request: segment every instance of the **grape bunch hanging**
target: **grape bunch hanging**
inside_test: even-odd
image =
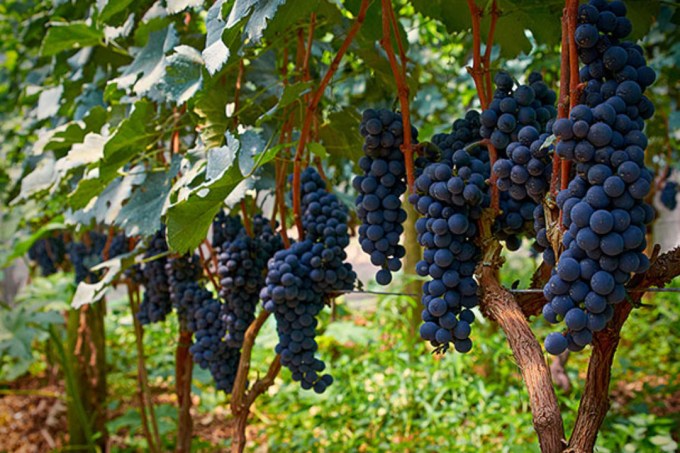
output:
[[[644,200],[650,192],[653,176],[645,164],[645,152],[648,142],[644,131],[644,121],[653,115],[654,107],[643,91],[655,81],[655,72],[646,64],[641,47],[624,39],[632,29],[623,2],[594,0],[580,6],[575,42],[582,65],[579,74],[580,82],[585,85],[579,104],[571,110],[569,118],[556,120],[552,131],[559,140],[555,151],[561,158],[572,162],[576,173],[566,189],[558,193],[557,202],[563,213],[563,226],[567,229],[562,240],[563,251],[551,278],[543,290],[547,301],[543,311],[544,318],[551,323],[565,322],[566,333],[552,332],[545,340],[546,351],[557,355],[567,349],[579,350],[592,342],[593,333],[603,330],[612,317],[615,305],[626,299],[625,285],[634,273],[641,273],[648,269],[650,263],[644,252],[646,245],[646,225],[653,220],[655,210]]]
[[[323,373],[326,364],[315,356],[318,346],[315,340],[318,323],[317,317],[330,297],[336,294],[353,288],[356,276],[350,264],[345,262],[347,256],[344,250],[349,243],[348,220],[348,208],[333,194],[328,191],[322,178],[314,169],[308,168],[301,174],[301,202],[304,237],[287,249],[277,251],[269,262],[265,286],[261,293],[264,308],[275,315],[276,325],[279,340],[275,351],[281,355],[281,363],[291,370],[293,380],[298,381],[303,389],[311,389],[322,394],[333,381],[331,375]]]

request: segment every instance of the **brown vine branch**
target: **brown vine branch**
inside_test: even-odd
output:
[[[278,354],[272,363],[266,376],[262,379],[256,381],[250,391],[246,390],[248,376],[250,369],[252,350],[256,338],[260,330],[270,315],[268,311],[262,310],[254,322],[250,325],[245,334],[235,381],[232,391],[231,408],[232,413],[237,420],[232,447],[232,452],[243,452],[246,442],[246,434],[245,430],[250,409],[255,399],[267,389],[273,382],[281,367]]]
[[[407,72],[406,74],[407,64],[407,60],[405,50],[402,41],[398,32],[398,24],[394,10],[391,6],[388,10],[389,18],[392,29],[393,28],[394,32],[397,37],[396,41],[400,59],[401,67],[401,73],[403,80],[406,80]]]
[[[481,52],[481,28],[480,21],[484,11],[476,4],[474,0],[468,0],[467,2],[471,17],[473,37],[473,66],[465,68],[472,77],[479,97],[482,110],[487,109],[493,92],[490,74],[490,63],[497,20],[500,14],[496,0],[493,1],[491,8],[491,21],[486,44],[484,55]],[[495,217],[499,214],[500,195],[499,190],[496,184],[497,179],[496,175],[492,172],[489,180],[491,188],[491,208]],[[490,166],[492,169],[498,157],[497,151],[493,145],[488,140],[486,144],[489,152],[490,162]]]
[[[577,24],[578,12],[578,0],[567,0],[566,5],[568,51],[569,59],[569,76],[568,80],[569,90],[569,110],[579,103],[579,81],[578,56],[575,41],[575,32]],[[570,178],[572,162],[566,159],[561,162],[561,189],[563,190],[567,188]],[[561,218],[563,213],[560,213],[560,225],[562,225]]]
[[[563,9],[561,21],[561,54],[560,75],[558,109],[558,119],[567,118],[569,113],[568,89],[570,76],[569,63],[569,49],[570,45],[568,31],[568,9],[566,5]],[[555,152],[553,155],[553,169],[551,178],[550,191],[555,198],[560,188],[560,181],[564,181],[564,177],[562,176],[563,164],[560,157]]]
[[[245,199],[240,200],[240,207],[243,219],[244,228],[246,232],[249,237],[253,237],[253,233],[252,228],[250,217],[248,215],[247,207]]]
[[[201,246],[199,246],[198,249],[201,264],[207,275],[214,287],[218,292],[221,287],[220,280],[215,274],[218,266],[217,262],[217,258],[214,251],[210,246],[211,253],[211,257],[209,258],[206,257],[203,250]],[[214,270],[210,268],[209,263],[209,259],[212,259]]]
[[[316,22],[316,13],[312,12],[310,16],[310,22],[308,30],[306,46],[305,47],[303,62],[303,73],[302,75],[303,81],[309,81],[311,77],[309,66],[309,64],[311,57],[313,38]]]
[[[552,357],[550,368],[552,379],[555,385],[561,389],[566,394],[570,393],[572,389],[571,381],[565,369],[565,366],[569,356],[570,351],[567,350],[560,355]]]
[[[300,134],[294,159],[293,182],[292,193],[293,191],[293,208],[294,216],[299,238],[304,237],[304,231],[302,226],[301,217],[300,182],[302,158],[310,132],[313,118],[319,103],[323,96],[325,90],[338,68],[341,61],[362,25],[370,2],[369,0],[362,0],[356,20],[350,28],[346,37],[332,61],[330,66],[313,95],[307,106],[304,116],[303,125]]]
[[[498,323],[505,333],[514,356],[519,367],[529,395],[534,427],[539,439],[542,452],[547,453],[559,452],[563,450],[565,437],[563,423],[555,392],[552,385],[551,374],[544,357],[541,346],[534,335],[514,296],[501,286],[496,278],[497,264],[500,258],[500,247],[497,248],[492,261],[484,265],[481,272],[481,286],[484,291],[481,306],[483,313],[490,319]]]
[[[393,49],[390,17],[394,15],[391,0],[382,0],[382,27],[383,35],[381,41],[382,46],[387,55],[391,69],[395,78],[401,110],[403,129],[403,142],[400,148],[404,155],[406,171],[407,184],[411,193],[414,189],[415,173],[413,165],[413,149],[410,118],[409,91],[406,78],[406,67],[404,66],[400,69]],[[395,39],[400,47],[401,45],[401,39],[396,25],[394,29]],[[403,62],[407,58],[403,55]],[[393,22],[396,24],[396,17]]]
[[[212,269],[209,269],[209,273],[213,273],[217,272],[218,265],[217,254],[211,243],[206,239],[204,239],[202,243],[202,244],[206,246],[206,247],[210,253],[210,257],[209,257],[212,264]]]
[[[617,304],[613,319],[605,329],[595,334],[593,341],[593,351],[589,362],[585,388],[581,399],[574,429],[569,442],[568,452],[588,452],[593,450],[598,432],[609,409],[609,386],[614,355],[618,346],[622,327],[634,306],[644,296],[644,292],[636,291],[629,301]],[[654,287],[663,287],[680,274],[680,246],[656,258],[659,252],[658,244],[652,254],[650,270],[633,278],[627,287],[636,290]]]
[[[500,14],[496,0],[493,0],[491,8],[491,18],[489,32],[487,38],[485,52],[482,58],[482,62],[486,85],[486,99],[489,100],[493,97],[493,92],[490,67],[490,63],[496,26],[498,18]]]
[[[235,84],[234,97],[234,107],[233,126],[235,130],[238,126],[239,122],[238,112],[240,111],[240,96],[242,81],[244,74],[244,66],[243,59],[239,59],[238,71],[237,76]]]
[[[483,111],[488,108],[488,101],[484,87],[483,72],[481,56],[481,39],[480,20],[482,15],[482,11],[476,4],[474,0],[467,0],[467,2],[471,17],[473,37],[473,66],[466,68],[473,78],[478,95],[480,99],[480,103]]]
[[[192,332],[180,328],[179,338],[176,350],[176,391],[179,409],[178,424],[178,438],[176,448],[177,453],[189,453],[191,449],[193,422],[190,410],[192,405],[191,394],[191,386],[193,362],[189,349],[192,341]]]

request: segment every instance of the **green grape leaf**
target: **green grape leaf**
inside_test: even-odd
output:
[[[145,179],[134,190],[127,204],[123,206],[114,222],[125,230],[126,234],[130,236],[136,235],[149,236],[156,232],[161,227],[161,219],[167,205],[172,187],[172,181],[178,173],[181,159],[178,155],[174,155],[170,168],[167,172],[156,172],[147,174]]]
[[[222,36],[227,24],[222,17],[222,9],[226,0],[217,0],[209,9],[205,20],[206,28],[206,44],[202,54],[206,67],[211,75],[217,73],[227,61],[230,55],[230,51],[223,41]]]
[[[104,38],[103,31],[92,27],[84,22],[52,22],[43,40],[40,53],[44,56],[52,56],[67,50],[79,49],[79,48],[95,46],[102,44]]]
[[[132,4],[134,0],[108,0],[104,6],[100,11],[98,18],[99,21],[105,23],[114,16],[123,11],[131,4]]]
[[[122,74],[117,78],[113,79],[110,83],[115,83],[120,88],[127,89],[131,89],[140,96],[149,93],[152,98],[155,94],[153,91],[165,73],[167,62],[166,53],[173,49],[178,43],[179,39],[173,25],[171,25],[161,30],[150,33],[146,46],[141,49],[136,55],[132,63],[126,67]]]
[[[164,74],[159,83],[158,88],[168,100],[179,104],[183,104],[194,96],[200,88],[202,83],[202,74],[203,60],[199,51],[189,46],[181,45],[174,48],[174,53],[167,57],[167,66]]]
[[[417,11],[427,17],[441,21],[444,25],[449,33],[457,33],[471,29],[471,21],[468,6],[466,0],[413,0],[412,4]]]
[[[239,165],[239,152],[248,152],[248,148],[253,140],[246,139],[245,144],[227,132],[225,146],[208,150],[204,182],[190,189],[189,193],[179,199],[168,208],[166,225],[168,243],[171,249],[180,253],[184,253],[197,247],[206,236],[213,219],[226,200],[240,199],[250,186],[253,173],[261,166],[272,160],[281,148],[275,147],[261,151],[253,158],[254,162],[252,170],[248,172],[243,172]]]
[[[227,129],[229,120],[226,113],[227,100],[226,95],[226,90],[215,92],[215,90],[203,90],[196,96],[194,108],[194,113],[199,116],[200,136],[204,144],[208,148],[214,148],[222,146]]]
[[[145,149],[148,145],[153,143],[155,139],[153,118],[155,113],[152,103],[146,100],[136,102],[133,109],[127,118],[123,120],[115,131],[108,139],[104,146],[103,157],[98,167],[89,172],[81,179],[76,188],[69,196],[69,204],[74,209],[82,209],[95,197],[101,193],[118,174],[119,169],[128,163],[130,159]]]
[[[307,145],[311,153],[324,160],[328,159],[329,155],[325,148],[322,144],[314,142],[312,142]]]

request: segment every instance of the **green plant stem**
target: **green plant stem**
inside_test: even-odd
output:
[[[62,340],[56,330],[55,326],[51,325],[49,329],[50,337],[56,348],[64,375],[65,382],[67,389],[67,397],[70,407],[71,405],[84,433],[88,451],[97,451],[94,441],[89,420],[79,393],[76,387],[76,381],[75,372],[72,365],[74,358],[64,347]]]

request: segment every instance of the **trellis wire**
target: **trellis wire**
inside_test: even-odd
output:
[[[415,297],[419,294],[409,293],[364,290],[354,290],[344,293],[347,294],[368,294],[375,295],[398,296],[404,296]],[[636,288],[632,289],[626,289],[627,292],[632,293],[643,293],[647,292],[656,293],[680,293],[680,288],[649,288],[645,289],[641,288]],[[507,291],[513,294],[525,294],[542,293],[544,290],[535,288],[536,289],[508,289]]]

